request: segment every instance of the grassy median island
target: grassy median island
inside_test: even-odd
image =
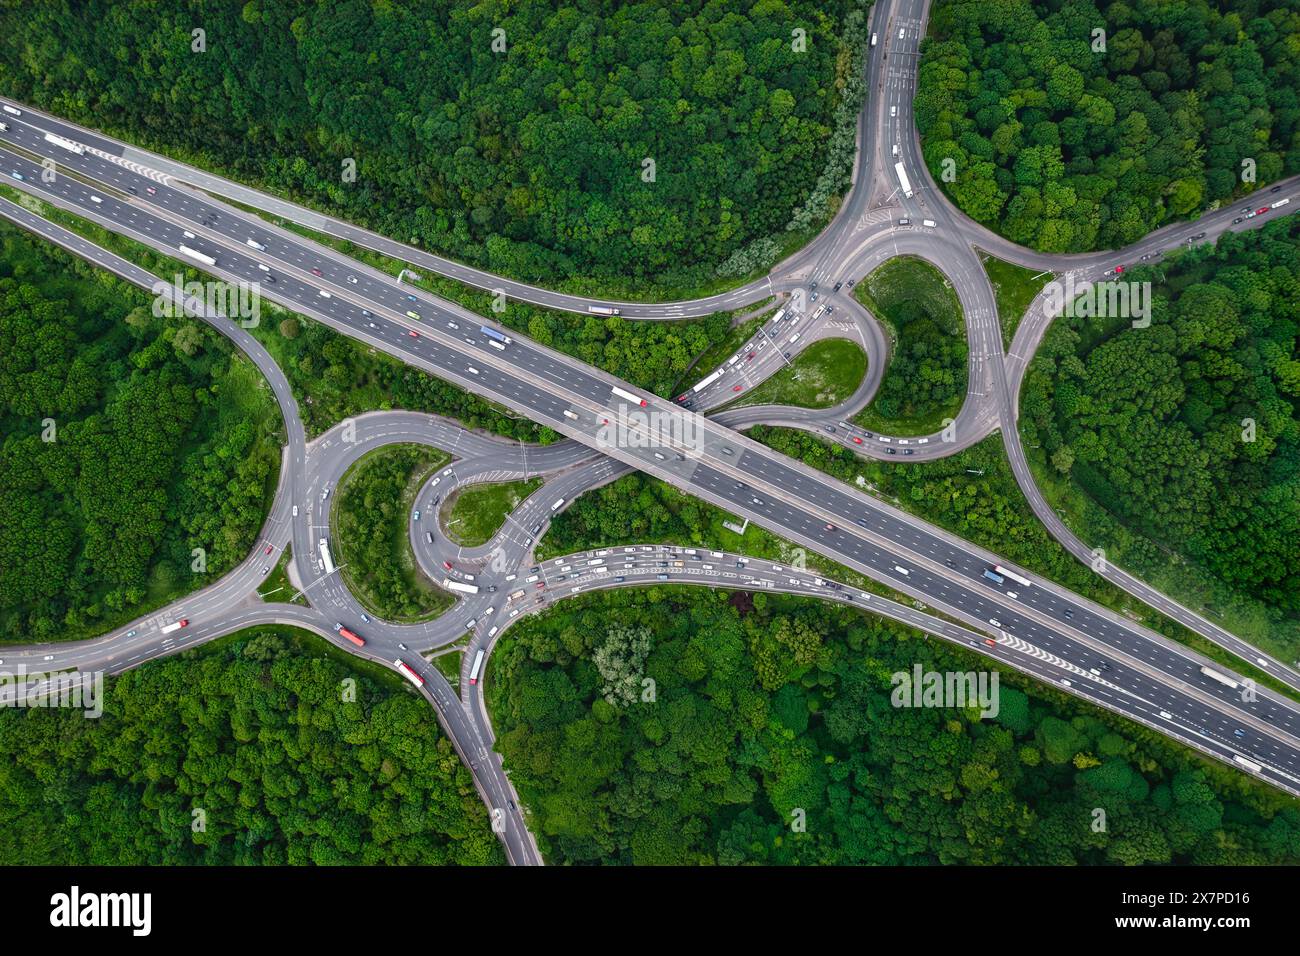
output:
[[[6,223],[0,223],[0,518],[0,633],[9,641],[73,640],[98,635],[209,584],[246,557],[254,545],[276,487],[284,429],[273,395],[257,368],[220,334],[193,319],[154,316],[153,296]]]
[[[484,544],[494,536],[510,514],[543,483],[543,479],[539,477],[526,480],[468,486],[455,492],[451,500],[444,505],[446,533],[449,539],[462,546],[473,547]]]
[[[430,474],[451,459],[439,450],[416,444],[399,444],[370,451],[351,466],[341,479],[331,517],[331,542],[346,585],[363,605],[378,617],[395,622],[412,622],[434,618],[453,603],[451,597],[439,588],[418,568],[407,531],[418,491]]]
[[[867,429],[894,435],[924,435],[940,430],[944,419],[957,417],[967,388],[967,344],[960,303],[952,286],[935,267],[917,257],[901,257],[887,261],[855,286],[852,294],[883,323],[891,340],[891,357],[876,397],[853,420]]]
[[[149,662],[105,681],[103,716],[94,720],[71,708],[0,710],[0,758],[5,768],[4,798],[0,802],[0,865],[500,865],[505,859],[469,773],[439,726],[434,710],[393,672],[350,655],[302,629],[267,626],[243,630],[192,651]],[[194,809],[203,808],[205,828],[197,833],[191,826]],[[57,766],[57,785],[48,775]]]
[[[861,383],[866,373],[867,357],[862,348],[852,341],[837,338],[820,340],[810,345],[780,370],[727,406],[736,407],[770,404],[789,405],[814,409],[831,407],[847,400]]]
[[[1031,302],[1053,277],[1052,273],[1023,267],[986,255],[981,255],[982,263],[994,290],[1004,349],[1009,349],[1017,328]]]
[[[271,603],[290,603],[306,606],[310,603],[292,584],[288,575],[288,568],[291,562],[291,547],[286,547],[280,556],[275,566],[265,577],[257,589],[259,595],[265,600]]]

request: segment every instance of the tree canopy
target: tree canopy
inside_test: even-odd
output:
[[[1126,246],[1169,221],[1185,218],[1300,169],[1300,12],[1290,0],[1233,0],[1212,5],[1205,0],[1065,0],[939,0],[930,16],[933,39],[924,48],[914,109],[926,161],[935,178],[966,213],[1014,241],[1051,253]],[[955,163],[955,180],[947,184],[942,176],[948,159]]]
[[[22,2],[0,9],[0,83],[9,93],[80,121],[222,169],[436,251],[521,278],[557,280],[577,274],[652,281],[705,264],[703,276],[751,241],[780,233],[816,187],[825,168],[841,90],[854,78],[840,38],[848,12],[865,2],[796,0],[647,0],[558,4],[544,0],[480,4],[386,2],[195,4],[186,0],[96,0],[86,4]],[[347,160],[355,161],[355,182],[343,178]],[[854,107],[845,126],[851,143]]]
[[[258,370],[217,333],[192,319],[154,317],[149,295],[7,225],[0,225],[0,484],[0,620],[5,640],[30,641],[90,636],[207,583],[248,554],[269,506],[280,462],[278,409]]]
[[[0,710],[0,861],[8,865],[499,864],[505,858],[469,774],[437,724],[432,708],[389,673],[379,678],[320,652],[317,640],[286,629],[252,629],[223,640],[220,645],[149,663],[106,682],[103,716],[92,720],[69,708]]]

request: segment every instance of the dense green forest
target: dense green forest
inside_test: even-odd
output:
[[[504,858],[472,781],[428,706],[391,675],[321,653],[321,641],[289,629],[256,629],[238,633],[208,648],[144,665],[106,682],[103,715],[95,720],[69,709],[0,710],[0,862],[7,865],[500,864]]]
[[[405,444],[382,447],[361,457],[343,477],[333,503],[332,540],[336,543],[341,571],[351,592],[376,616],[390,621],[408,621],[432,617],[452,603],[449,595],[437,588],[418,568],[408,535],[408,521],[415,504],[415,497],[425,478],[450,459],[444,452],[423,445]],[[436,528],[436,515],[430,512],[426,517],[430,528]]]
[[[1202,761],[1144,729],[1004,673],[996,718],[981,720],[975,710],[893,707],[891,674],[921,665],[931,671],[978,671],[988,662],[841,605],[783,596],[656,587],[583,596],[514,626],[493,653],[487,685],[498,745],[548,863],[654,864],[1260,864],[1300,863],[1300,805],[1230,769]],[[1104,830],[1094,828],[1097,807],[1105,812]]]
[[[1053,324],[1026,378],[1020,422],[1027,446],[1041,445],[1039,460],[1071,479],[1082,492],[1153,542],[1147,548],[1174,549],[1234,588],[1295,619],[1300,611],[1300,223],[1293,216],[1258,231],[1225,234],[1216,247],[1198,247],[1162,268],[1136,272],[1136,280],[1154,279],[1151,327],[1134,329],[1127,319],[1060,318]]]
[[[74,119],[234,174],[441,253],[522,278],[553,280],[579,275],[663,281],[669,271],[687,281],[709,281],[719,264],[793,225],[806,227],[846,185],[856,104],[837,116],[840,99],[862,95],[847,45],[862,40],[863,0],[773,0],[753,5],[736,0],[481,4],[268,0],[219,5],[181,0],[103,0],[75,3],[8,3],[0,13],[0,89]],[[343,164],[355,159],[355,182],[344,181]],[[203,29],[203,49],[195,51],[194,29]]]
[[[278,472],[281,423],[272,395],[257,370],[220,335],[196,321],[154,317],[151,296],[3,223],[0,230],[0,486],[0,630],[11,641],[71,639],[97,633],[206,584],[247,555],[264,518]],[[195,548],[202,548],[205,567],[196,565]]]
[[[964,212],[1018,243],[1055,252],[1121,247],[1166,223],[1218,205],[1253,186],[1242,179],[1248,159],[1259,184],[1300,171],[1300,14],[1292,0],[1232,0],[1211,4],[1203,0],[1117,0],[1094,3],[1089,0],[939,0],[931,13],[931,35],[920,69],[915,115],[929,169],[942,185],[945,159],[955,162],[955,181],[943,186]],[[1094,51],[1095,29],[1105,30],[1105,52]]]
[[[957,417],[966,391],[968,350],[961,307],[954,289],[937,267],[918,257],[891,258],[857,284],[852,293],[888,330],[892,342],[888,368],[872,403],[854,418],[865,427],[895,434],[924,434],[940,429],[944,417]]]

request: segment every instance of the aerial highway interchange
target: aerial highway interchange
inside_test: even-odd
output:
[[[467,431],[454,422],[410,412],[371,412],[308,441],[290,387],[269,353],[240,325],[189,300],[185,308],[227,336],[258,366],[279,403],[287,438],[277,494],[255,553],[212,586],[93,641],[8,649],[4,664],[115,673],[257,623],[294,623],[372,661],[411,668],[477,784],[512,864],[542,863],[498,756],[479,686],[469,673],[511,623],[563,597],[602,588],[670,583],[789,592],[856,604],[972,650],[1145,725],[1300,796],[1300,704],[1265,687],[1243,700],[1241,675],[1207,680],[1202,668],[1226,669],[1184,646],[1021,568],[999,584],[984,573],[1008,561],[747,438],[741,430],[759,423],[802,428],[869,458],[905,453],[914,462],[944,457],[999,431],[1015,476],[1040,521],[1075,557],[1088,562],[1092,549],[1067,528],[1037,490],[1015,427],[1018,390],[1030,358],[1054,316],[1042,295],[1030,307],[1005,353],[994,298],[977,250],[1080,283],[1101,281],[1116,265],[1154,259],[1203,232],[1208,243],[1230,228],[1256,228],[1263,218],[1234,226],[1231,207],[1158,231],[1127,250],[1071,256],[1035,254],[1000,238],[953,209],[929,177],[911,121],[910,102],[929,3],[895,0],[874,6],[871,27],[881,37],[868,58],[869,93],[860,120],[855,184],[829,228],[762,279],[705,299],[663,304],[597,301],[484,274],[13,103],[0,139],[8,184],[170,256],[184,245],[208,259],[202,270],[228,281],[261,282],[262,296],[566,435],[560,443],[532,447]],[[580,314],[617,312],[624,320],[668,321],[777,300],[763,326],[729,363],[699,372],[705,386],[668,399],[641,392],[596,369],[221,200],[225,198],[509,298]],[[383,444],[414,442],[438,448],[454,457],[417,496],[428,518],[409,522],[411,546],[429,578],[476,582],[448,612],[425,624],[401,625],[371,619],[318,553],[329,529],[330,494],[353,462]],[[871,433],[846,420],[873,398],[885,370],[888,345],[880,324],[851,295],[852,281],[900,254],[921,257],[948,277],[963,309],[969,346],[968,392],[961,412],[944,432],[906,439]],[[578,496],[635,469],[652,475],[909,599],[905,603],[805,569],[738,554],[638,542],[537,562],[532,553],[551,518]],[[830,409],[723,405],[776,372],[811,343],[848,328],[870,357],[868,376],[849,399]],[[436,528],[436,499],[478,482],[545,478],[486,546],[457,549]],[[1300,673],[1112,565],[1098,572],[1145,603],[1295,690]],[[0,201],[3,216],[141,287],[155,288],[159,278],[14,203]],[[292,572],[310,606],[260,600],[255,590],[285,548],[292,548]],[[458,693],[423,656],[468,634]],[[653,421],[675,421],[690,441],[663,442],[650,432]],[[608,442],[612,422],[646,441]],[[893,169],[903,163],[916,186],[904,196]],[[365,634],[364,648],[340,638],[338,625]],[[1300,182],[1277,183],[1276,197],[1300,196]],[[58,164],[53,183],[41,176],[43,158]]]

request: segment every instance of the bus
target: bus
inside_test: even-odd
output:
[[[588,312],[594,314],[612,316],[619,316],[621,313],[619,309],[611,307],[594,305],[588,305]]]
[[[4,112],[16,116],[22,115],[22,111],[19,109],[4,103],[3,108]]]
[[[1003,576],[995,571],[990,569],[985,569],[983,573],[983,577],[992,581],[998,584],[1003,584],[1005,580]]]
[[[366,641],[349,629],[338,623],[335,628],[340,635],[355,645],[359,647],[365,646]]]
[[[780,322],[783,318],[787,310],[783,307],[778,310],[771,320],[774,323]]]
[[[401,660],[397,659],[394,664],[400,673],[413,683],[416,687],[423,687],[424,681],[414,670]]]
[[[647,401],[631,393],[614,385],[611,392],[615,395],[641,407],[647,407]]]
[[[719,378],[723,374],[721,369],[715,371],[695,385],[692,391],[698,393],[702,391]]]
[[[908,178],[902,163],[898,161],[895,165],[896,174],[905,197],[911,198],[914,194]]]
[[[1031,586],[1032,582],[1024,577],[1000,565],[995,565],[993,570],[998,574],[1006,578],[1008,578],[1025,587]]]
[[[1284,198],[1271,204],[1270,209],[1276,209],[1288,204],[1289,204],[1291,198]]]
[[[504,345],[511,345],[513,340],[509,337],[494,329],[485,325],[480,325],[480,331],[488,338]]]
[[[479,649],[476,654],[468,682],[472,685],[476,685],[481,674],[482,666],[485,655],[485,650]]]
[[[1247,759],[1239,755],[1234,755],[1233,761],[1240,766],[1255,773],[1262,773],[1262,766],[1255,762]]]
[[[1232,678],[1207,666],[1202,666],[1199,671],[1205,676],[1225,686],[1235,690],[1239,688],[1240,684]]]
[[[178,250],[183,254],[191,258],[210,266],[216,266],[217,260],[213,257],[200,252],[181,243]]]
[[[327,540],[323,537],[319,539],[318,544],[322,565],[326,574],[332,574],[335,570],[335,566],[331,558]]]
[[[449,578],[444,578],[443,585],[447,590],[469,594],[477,594],[479,590],[478,586],[457,581]]]

